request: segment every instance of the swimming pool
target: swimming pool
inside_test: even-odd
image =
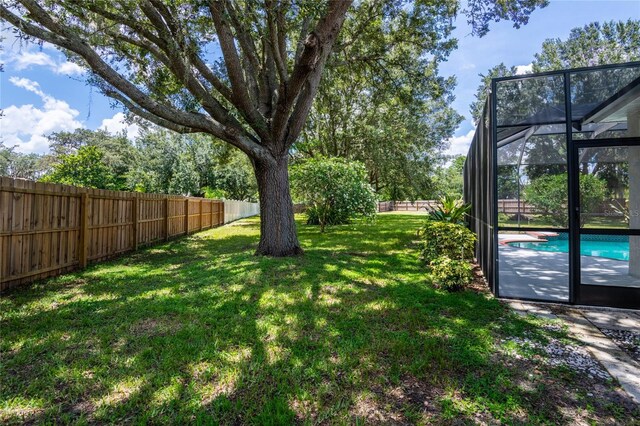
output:
[[[617,260],[629,261],[629,241],[607,241],[581,240],[580,245],[580,249],[581,255],[601,257]],[[514,242],[507,244],[514,247],[549,252],[555,252],[568,253],[569,249],[569,241],[565,239],[559,239],[546,242]]]

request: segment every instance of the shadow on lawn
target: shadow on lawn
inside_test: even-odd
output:
[[[369,422],[411,422],[432,414],[438,419],[467,414],[454,404],[460,398],[491,418],[534,417],[564,419],[556,403],[544,403],[544,389],[521,389],[513,379],[521,374],[503,365],[495,358],[494,335],[506,327],[515,332],[531,326],[524,317],[504,321],[505,309],[495,301],[474,293],[447,294],[435,291],[425,282],[423,269],[410,245],[419,222],[397,216],[373,227],[359,226],[336,228],[320,238],[314,228],[301,226],[300,236],[306,250],[305,257],[282,259],[254,257],[258,222],[225,231],[214,231],[146,250],[125,259],[92,267],[86,271],[13,293],[4,304],[13,312],[2,320],[3,340],[2,399],[15,407],[4,420],[18,421],[21,415],[30,422],[56,421],[289,424],[293,422],[352,422],[357,416]]]

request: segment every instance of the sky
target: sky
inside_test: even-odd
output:
[[[69,61],[53,47],[19,43],[5,25],[2,32],[7,37],[1,42],[3,50],[0,54],[0,63],[4,63],[5,72],[0,74],[0,108],[4,110],[4,116],[0,120],[0,138],[6,146],[15,146],[17,151],[28,153],[45,153],[48,149],[47,135],[60,131],[71,131],[79,127],[91,129],[102,128],[114,133],[125,131],[130,138],[134,138],[138,130],[137,126],[125,124],[123,111],[86,83],[83,69]],[[528,24],[516,30],[509,22],[492,23],[489,34],[482,38],[472,37],[464,16],[458,16],[454,36],[459,39],[459,47],[440,68],[441,75],[457,75],[456,99],[453,105],[465,119],[451,139],[448,154],[466,154],[474,131],[469,112],[469,105],[474,99],[475,92],[480,82],[479,75],[502,61],[508,66],[521,66],[524,71],[541,47],[543,41],[549,38],[566,39],[571,29],[596,21],[640,19],[640,0],[551,0],[550,5],[533,13]]]

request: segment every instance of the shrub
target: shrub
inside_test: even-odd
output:
[[[563,227],[568,226],[568,215],[567,211],[568,197],[568,182],[566,173],[542,176],[532,180],[530,184],[524,189],[524,195],[527,202],[535,206],[536,211],[548,219],[553,225]],[[579,183],[580,187],[581,203],[581,213],[589,213],[595,210],[606,198],[606,183],[601,179],[593,175],[585,174],[581,174]],[[584,220],[587,216],[583,214],[580,219]],[[584,221],[580,224],[584,225]]]
[[[446,195],[441,199],[439,200],[438,205],[435,210],[430,212],[429,215],[430,219],[443,222],[447,222],[465,225],[465,217],[471,209],[471,204],[465,204],[462,199],[450,195]]]
[[[307,160],[293,167],[291,172],[292,188],[294,196],[297,200],[307,205],[308,224],[319,224],[323,233],[325,226],[346,223],[358,216],[372,219],[376,215],[377,200],[374,190],[368,182],[366,169],[362,163],[348,161],[338,158],[316,158]]]
[[[444,256],[448,257],[453,260],[472,260],[474,256],[474,251],[476,239],[475,234],[465,227],[461,225],[453,223],[428,220],[426,224],[420,229],[419,234],[423,240],[421,253],[424,260],[428,263],[437,258]]]
[[[509,215],[503,212],[499,212],[498,215],[498,223],[503,224],[506,222],[510,221],[511,219]]]
[[[341,212],[336,209],[329,208],[325,215],[321,207],[317,206],[309,206],[305,212],[307,215],[307,224],[312,225],[321,225],[321,221],[324,221],[325,226],[343,224],[348,223],[350,220],[349,216]]]
[[[468,286],[473,280],[473,267],[466,261],[452,259],[446,256],[440,256],[430,262],[431,271],[433,280],[439,287],[449,291],[458,291]]]

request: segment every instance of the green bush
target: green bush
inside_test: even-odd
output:
[[[508,214],[501,212],[499,212],[498,215],[498,223],[501,224],[507,222],[511,220],[511,218]]]
[[[422,240],[422,246],[421,253],[424,260],[429,263],[435,259],[444,256],[448,257],[453,260],[472,260],[474,256],[474,251],[476,239],[475,234],[465,227],[461,225],[453,223],[428,220],[424,226],[420,229],[419,234]]]
[[[446,256],[440,256],[430,262],[430,266],[433,280],[440,288],[450,291],[456,291],[466,288],[473,280],[473,266],[464,260],[458,260],[452,259]]]
[[[319,224],[322,232],[327,225],[343,224],[358,216],[372,218],[376,215],[377,200],[374,190],[368,182],[366,169],[362,163],[348,161],[338,158],[313,158],[293,166],[291,173],[292,188],[295,199],[307,205],[308,224]]]
[[[332,208],[328,208],[328,211],[324,215],[321,206],[316,206],[312,205],[307,208],[305,212],[307,216],[307,224],[312,225],[321,225],[321,221],[325,221],[325,226],[332,225],[336,225],[349,223],[350,219],[349,215],[345,214],[345,213],[338,210]]]

